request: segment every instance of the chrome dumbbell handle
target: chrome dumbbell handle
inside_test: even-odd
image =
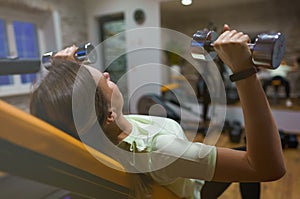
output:
[[[85,43],[87,44],[80,45],[76,51],[74,55],[75,59],[81,62],[91,63],[95,63],[97,59],[97,57],[94,46],[90,43]],[[41,62],[43,66],[47,69],[49,69],[51,66],[51,58],[58,52],[54,51],[53,51],[43,54]]]
[[[253,63],[257,66],[261,66],[266,68],[275,69],[279,66],[284,55],[285,47],[285,38],[283,34],[279,33],[270,34],[262,33],[257,36],[255,41],[252,45],[252,43],[247,44],[252,52],[252,59]],[[194,59],[208,60],[212,60],[217,55],[213,47],[213,42],[217,39],[218,35],[213,31],[197,31],[193,36],[191,44],[191,53]]]

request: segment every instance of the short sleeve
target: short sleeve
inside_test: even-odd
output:
[[[211,181],[213,177],[215,172],[216,160],[216,155],[217,157],[216,147],[197,142],[192,142],[185,140],[180,139],[174,136],[166,135],[161,135],[156,137],[152,150],[157,153],[162,154],[162,158],[160,160],[160,164],[164,161],[169,161],[170,157],[172,157],[174,161],[164,168],[154,172],[153,176],[157,178],[158,182],[162,184],[176,180],[176,177],[191,178]]]

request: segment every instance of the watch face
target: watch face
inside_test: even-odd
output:
[[[277,33],[275,36],[275,42],[273,47],[272,64],[274,69],[278,67],[280,64],[284,56],[285,50],[285,48],[286,44],[284,35],[280,33]]]
[[[146,18],[144,11],[141,9],[137,9],[134,13],[134,19],[136,23],[140,25],[143,24]]]

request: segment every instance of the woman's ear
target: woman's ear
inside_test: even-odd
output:
[[[114,122],[116,118],[116,113],[115,112],[110,110],[106,119],[105,124],[109,125],[110,124]]]

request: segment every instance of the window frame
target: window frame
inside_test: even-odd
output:
[[[61,45],[60,17],[57,11],[39,10],[30,9],[26,8],[22,9],[17,9],[10,7],[0,7],[0,19],[5,20],[6,33],[8,44],[7,43],[9,56],[13,57],[17,56],[17,49],[13,25],[13,21],[18,21],[27,22],[35,24],[36,28],[36,33],[37,37],[38,47],[40,55],[44,53],[49,51],[58,49]],[[0,97],[16,95],[29,94],[32,89],[32,83],[28,83],[24,84],[21,83],[21,75],[12,75],[14,83],[10,85],[4,85],[0,86]],[[44,68],[37,74],[37,79],[44,72]]]

